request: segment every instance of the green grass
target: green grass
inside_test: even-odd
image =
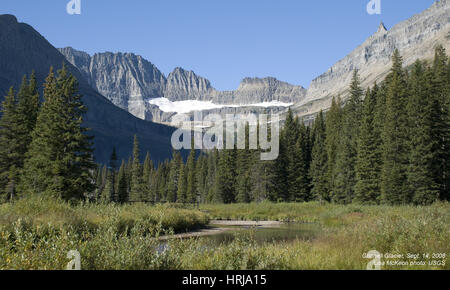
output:
[[[444,253],[450,256],[450,207],[448,203],[440,203],[427,207],[401,206],[397,207],[379,206],[358,206],[322,205],[318,203],[294,204],[206,205],[201,206],[200,211],[183,209],[178,206],[148,206],[139,204],[122,206],[100,205],[86,205],[73,206],[55,201],[33,199],[0,206],[0,269],[64,269],[69,261],[66,256],[69,250],[79,250],[83,269],[296,269],[365,269],[369,260],[363,258],[363,254],[371,250],[393,254],[423,254]],[[268,220],[284,220],[316,223],[321,230],[315,239],[276,243],[257,244],[251,234],[239,234],[232,243],[211,247],[206,239],[170,240],[165,251],[156,251],[161,244],[156,238],[163,233],[186,230],[204,225],[209,217],[225,219]],[[386,266],[382,269],[450,269],[447,260],[445,266],[403,267]]]
[[[347,206],[328,204],[322,205],[318,203],[286,204],[263,203],[247,205],[203,205],[202,209],[210,214],[213,219],[269,220],[292,221],[318,224],[323,229],[316,239],[312,241],[298,241],[281,244],[268,244],[260,246],[243,247],[241,254],[246,253],[250,260],[256,257],[261,260],[259,266],[264,269],[266,264],[277,269],[365,269],[369,260],[363,258],[363,254],[373,250],[386,254],[403,254],[406,262],[411,260],[406,259],[407,254],[430,254],[445,253],[448,261],[450,254],[450,207],[448,203],[440,203],[427,207],[399,206],[395,207],[387,206],[371,206],[351,205]],[[193,260],[184,267],[207,269],[221,264],[214,259],[225,259],[227,248],[222,248]],[[450,269],[449,261],[445,266],[428,266],[423,267],[411,266],[384,266],[383,269]],[[239,266],[245,269],[245,263]]]

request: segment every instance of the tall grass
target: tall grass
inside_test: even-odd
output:
[[[169,234],[191,230],[205,226],[209,220],[207,215],[198,211],[176,208],[161,205],[151,206],[140,204],[118,206],[110,205],[85,204],[73,206],[63,202],[51,199],[41,199],[36,197],[20,200],[12,204],[5,204],[0,206],[0,269],[64,269],[68,262],[66,255],[71,250],[76,250],[80,252],[83,258],[83,267],[87,269],[138,269],[143,267],[164,268],[165,262],[161,262],[164,256],[154,254],[159,244],[156,238],[163,234]]]
[[[356,206],[322,205],[318,203],[298,204],[207,205],[200,208],[215,218],[270,220],[274,219],[317,223],[322,230],[313,240],[298,240],[289,242],[257,244],[251,233],[237,235],[233,242],[217,246],[203,238],[180,240],[158,241],[159,235],[206,225],[208,214],[171,206],[128,205],[124,206],[93,205],[89,204],[74,206],[50,200],[31,199],[0,207],[0,269],[64,269],[69,261],[66,256],[70,250],[78,250],[81,255],[82,269],[283,269],[365,269],[368,262],[362,255],[374,249],[381,253],[402,254],[423,254],[444,253],[450,256],[450,208],[448,203],[441,203],[426,207]],[[450,269],[449,262],[444,266],[384,266],[383,269]]]

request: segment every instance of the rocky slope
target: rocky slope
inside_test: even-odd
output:
[[[43,83],[52,65],[56,70],[64,63],[70,72],[78,79],[80,92],[83,96],[83,100],[88,107],[88,111],[84,118],[84,125],[92,129],[91,133],[95,136],[95,157],[97,162],[108,162],[114,144],[117,148],[120,158],[128,158],[132,151],[132,141],[135,134],[140,138],[142,152],[150,151],[154,160],[162,160],[171,156],[171,144],[170,139],[174,129],[166,126],[140,120],[116,106],[92,88],[87,74],[83,69],[79,70],[66,61],[65,57],[42,36],[29,25],[18,22],[14,15],[0,15],[0,102],[10,86],[18,87],[24,75],[29,74],[34,70],[39,83]],[[81,67],[89,67],[89,56],[82,53],[75,53],[72,60],[79,63]],[[117,62],[126,63],[123,56],[122,60],[117,57]],[[126,75],[131,75],[133,71],[129,71]],[[151,77],[145,74],[145,80]],[[146,65],[142,60],[142,66]]]
[[[192,71],[187,71],[182,68],[177,67],[173,72],[168,75],[167,79],[167,83],[164,92],[164,97],[172,101],[195,100],[210,100],[215,93],[214,89],[211,85],[210,81],[202,77],[198,76]],[[147,97],[152,98],[155,96],[149,95]]]
[[[162,97],[166,82],[164,75],[152,64],[141,57],[130,53],[120,53],[114,54],[109,52],[98,54],[91,56],[84,52],[78,51],[69,47],[67,48],[59,49],[62,54],[66,56],[67,60],[79,69],[90,85],[100,93],[111,101],[117,106],[128,111],[137,117],[145,120],[146,104],[145,100],[146,96]]]
[[[220,105],[246,105],[242,109],[234,107],[232,111],[228,108],[213,110],[209,113],[225,114],[231,111],[238,113],[252,111],[256,113],[265,112],[266,110],[248,105],[277,101],[283,103],[297,103],[303,99],[307,91],[302,87],[289,84],[270,77],[266,78],[245,78],[241,83],[238,89],[234,91],[218,91],[213,88],[209,80],[197,75],[192,71],[188,71],[178,67],[166,77],[152,64],[141,57],[130,53],[99,53],[92,56],[84,52],[69,47],[59,49],[69,62],[80,70],[91,86],[119,107],[127,110],[134,115],[142,119],[163,123],[169,122],[174,113],[160,111],[158,107],[149,104],[148,100],[160,98],[165,98],[173,102],[192,100],[205,101]],[[274,105],[272,109],[278,111],[285,107]]]
[[[305,98],[294,107],[295,111],[301,116],[310,116],[322,110],[328,110],[333,96],[340,96],[345,99],[354,69],[358,70],[362,80],[362,84],[365,88],[383,80],[391,68],[391,56],[394,50],[398,48],[403,57],[405,66],[413,64],[418,59],[431,59],[434,55],[434,47],[440,43],[450,51],[450,0],[442,0],[434,3],[429,9],[402,22],[387,30],[383,24],[379,26],[378,30],[363,43],[347,56],[332,66],[328,71],[312,81]]]

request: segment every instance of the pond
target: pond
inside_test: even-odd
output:
[[[321,229],[319,224],[292,223],[288,224],[282,224],[274,226],[231,226],[227,227],[214,225],[211,227],[217,227],[223,230],[213,235],[208,235],[201,238],[210,242],[214,245],[229,244],[239,236],[251,236],[258,244],[269,243],[276,243],[293,241],[298,240],[311,240],[318,236]]]

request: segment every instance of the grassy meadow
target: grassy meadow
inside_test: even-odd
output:
[[[67,253],[72,249],[80,252],[82,269],[274,269],[365,269],[369,260],[362,257],[370,250],[393,254],[442,254],[450,255],[450,207],[448,203],[439,203],[426,207],[400,206],[396,207],[380,206],[337,205],[316,203],[282,204],[264,203],[258,204],[202,205],[199,210],[185,209],[179,205],[160,205],[154,206],[138,204],[120,206],[86,204],[73,206],[63,202],[35,198],[20,200],[15,203],[0,205],[0,269],[65,269],[68,262]],[[209,248],[207,239],[195,238],[182,240],[176,239],[167,241],[163,248],[157,236],[188,231],[206,226],[210,219],[275,220],[318,224],[321,230],[314,239],[262,244],[257,244],[250,233],[237,233],[234,242]],[[445,265],[405,266],[384,266],[383,269],[450,269],[446,261]]]

